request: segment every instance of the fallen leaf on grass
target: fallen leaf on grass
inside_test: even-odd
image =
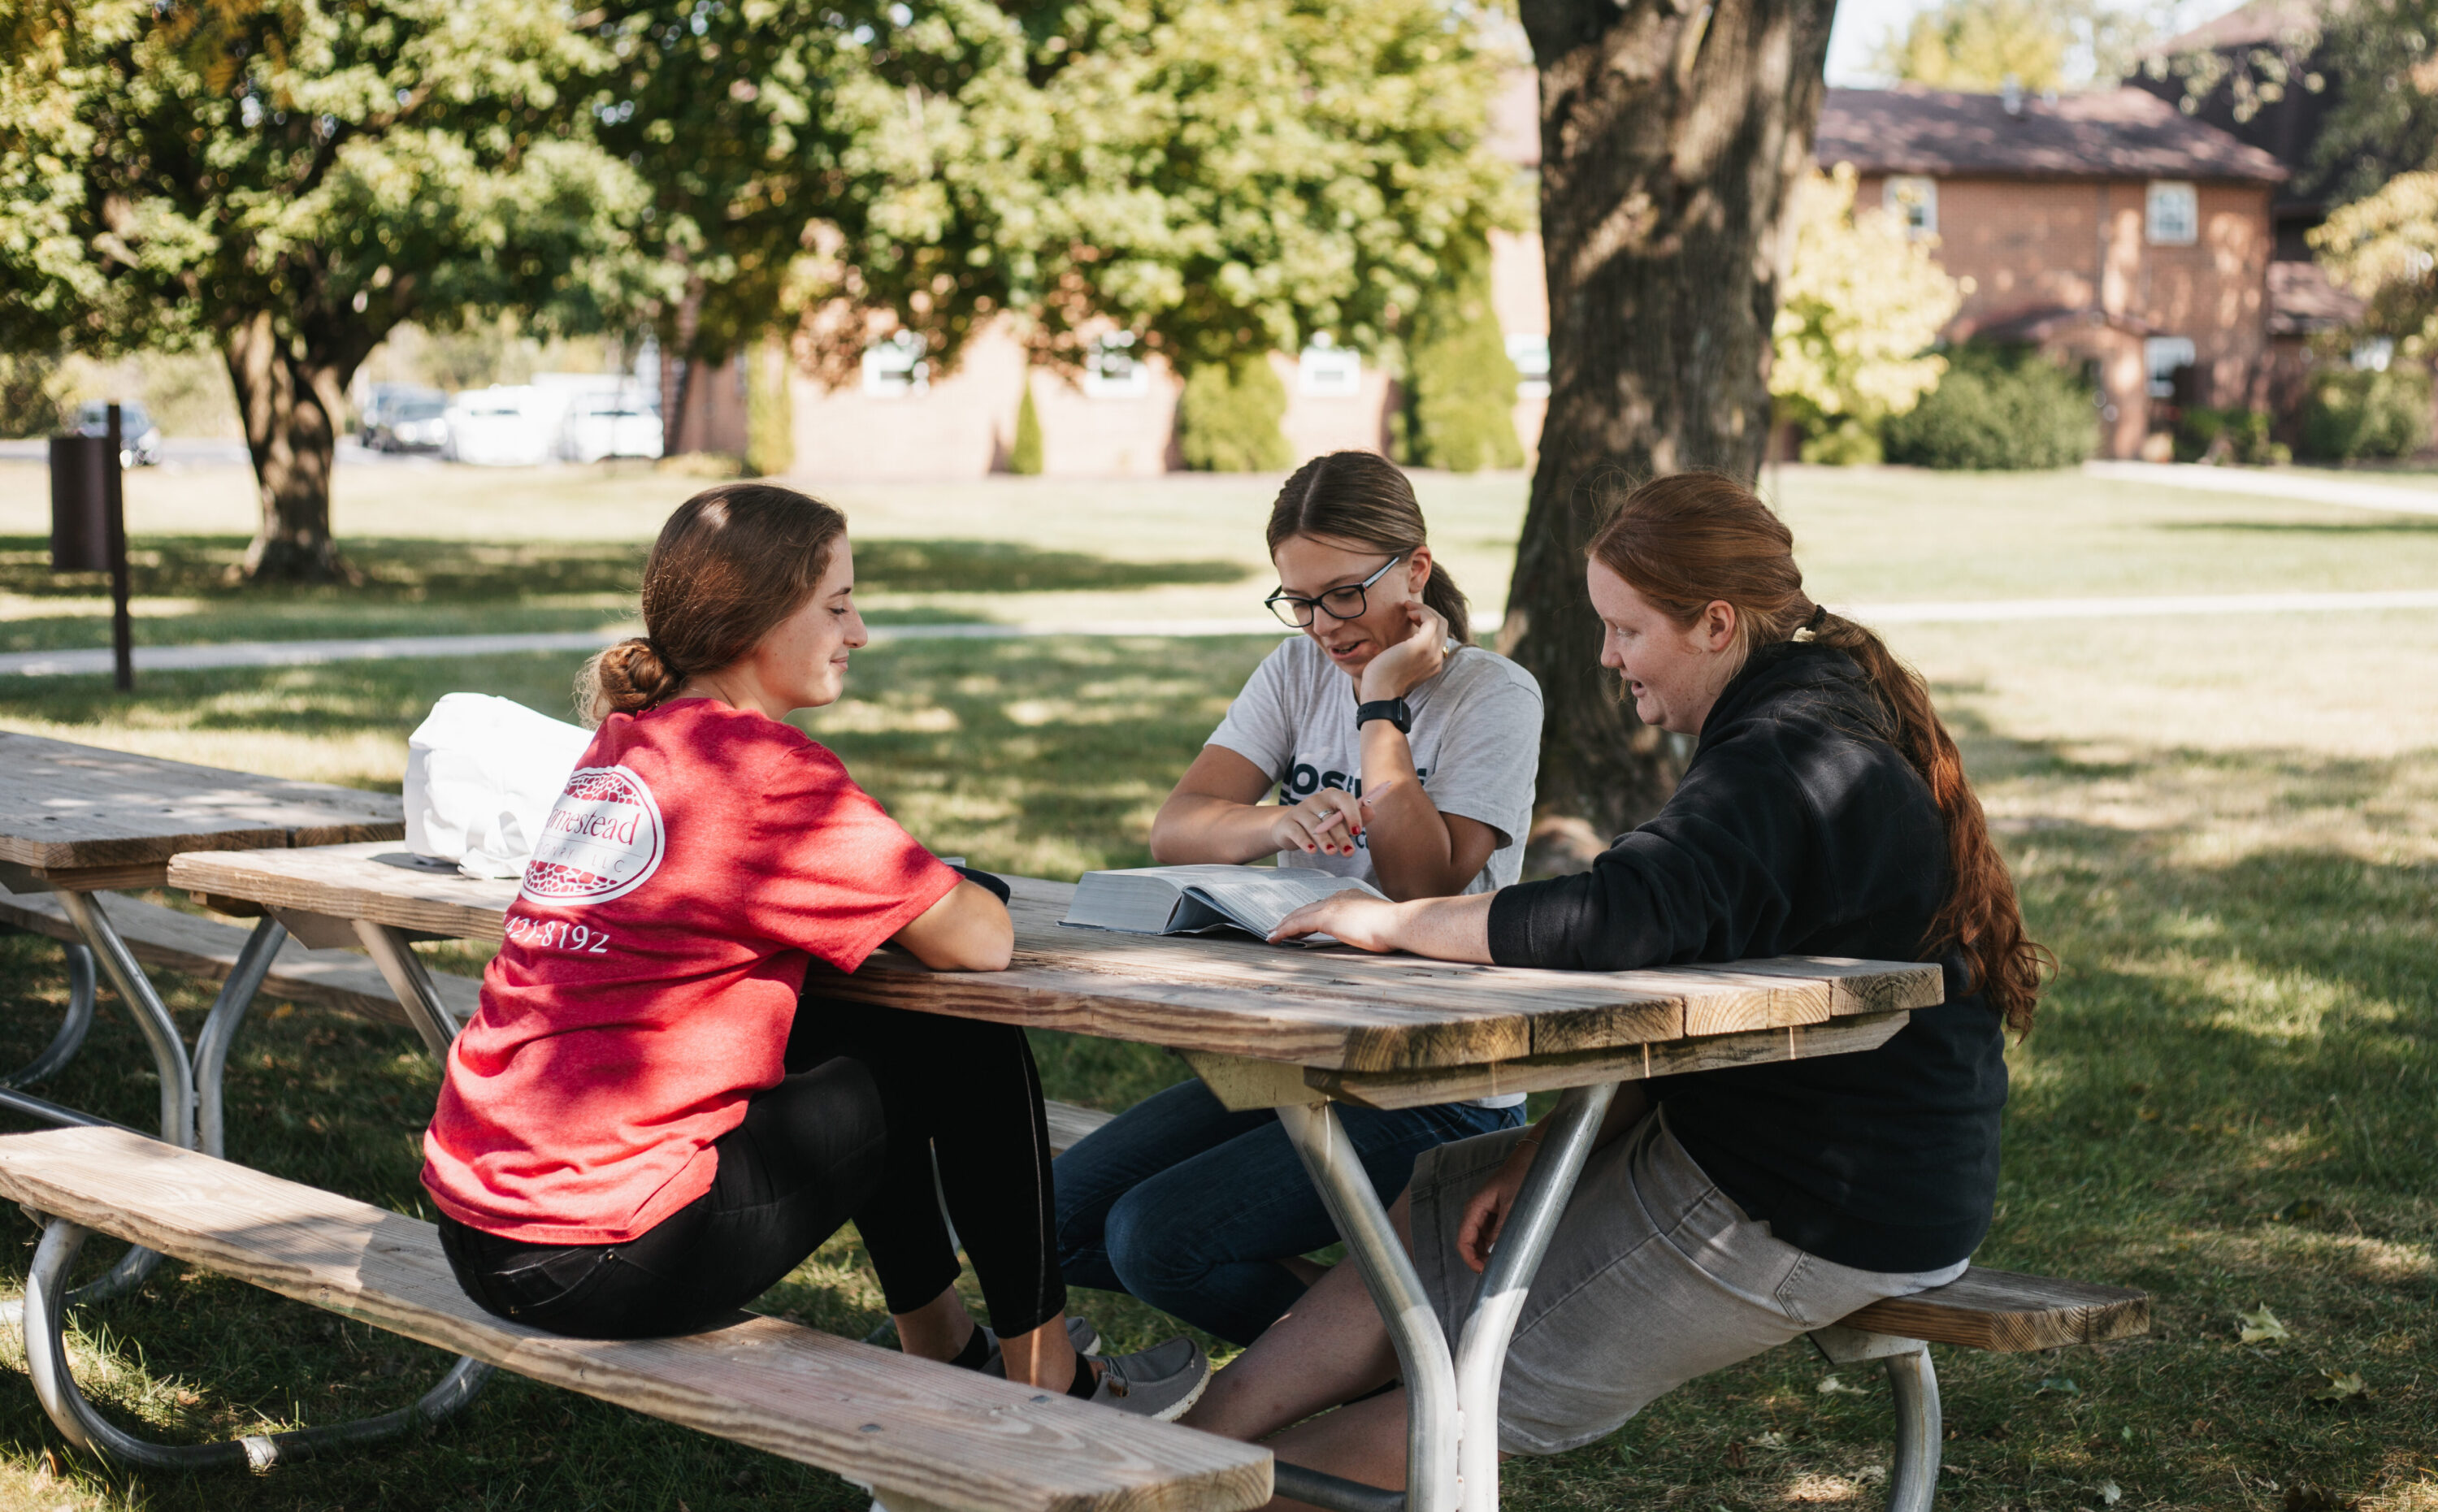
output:
[[[2097,1486],[2097,1494],[2106,1505],[2113,1506],[2122,1499],[2123,1493],[2122,1489],[2115,1481],[2110,1480]]]
[[[2078,1385],[2072,1378],[2044,1378],[2038,1388],[2040,1392],[2053,1392],[2062,1395],[2076,1396],[2080,1394]]]
[[[2288,1341],[2292,1336],[2289,1330],[2265,1304],[2251,1312],[2238,1312],[2237,1321],[2243,1326],[2238,1341],[2245,1345]]]
[[[2317,1401],[2340,1402],[2356,1398],[2369,1398],[2373,1395],[2360,1374],[2349,1372],[2341,1373],[2330,1371],[2322,1373],[2322,1389],[2310,1394],[2310,1399]]]
[[[1753,1447],[1767,1450],[1781,1450],[1787,1447],[1787,1440],[1783,1433],[1778,1431],[1769,1431],[1757,1435],[1752,1442]]]
[[[1845,1383],[1838,1376],[1832,1374],[1823,1380],[1816,1390],[1822,1395],[1868,1395],[1866,1388]]]
[[[1743,1468],[1747,1462],[1747,1454],[1745,1445],[1740,1441],[1727,1444],[1722,1457],[1722,1464],[1729,1468]]]

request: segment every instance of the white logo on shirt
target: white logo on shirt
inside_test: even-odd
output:
[[[655,800],[637,773],[622,765],[575,769],[547,818],[523,876],[521,896],[538,903],[575,906],[620,897],[641,886],[655,872],[665,853],[665,828]]]

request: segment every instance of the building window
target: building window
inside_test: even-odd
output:
[[[1937,186],[1934,179],[1919,176],[1892,176],[1884,182],[1883,205],[1910,236],[1932,236],[1937,233]]]
[[[1084,393],[1089,397],[1122,399],[1141,398],[1150,393],[1150,372],[1147,364],[1137,356],[1137,337],[1131,332],[1114,332],[1096,337],[1086,360],[1083,382]]]
[[[928,391],[928,363],[924,360],[925,343],[920,334],[903,331],[866,348],[861,360],[862,390],[868,395],[885,397],[897,397]]]
[[[1548,339],[1546,334],[1520,333],[1508,335],[1505,339],[1507,352],[1518,374],[1517,398],[1546,398],[1550,393],[1549,374],[1550,364]]]
[[[2171,398],[2176,395],[2178,372],[2193,367],[2197,355],[2194,343],[2186,337],[2160,337],[2145,340],[2144,348],[2148,378],[2147,392],[2153,398]]]
[[[2373,337],[2360,342],[2352,348],[2350,355],[2350,366],[2358,371],[2388,371],[2394,354],[2394,340],[2387,337]]]
[[[1298,391],[1301,396],[1318,398],[1354,398],[1360,395],[1362,368],[1359,353],[1332,345],[1326,336],[1318,337],[1302,352],[1298,363]]]
[[[2192,245],[2197,241],[2199,223],[2196,185],[2188,182],[2153,181],[2147,186],[2146,201],[2146,233],[2148,243],[2160,245]]]

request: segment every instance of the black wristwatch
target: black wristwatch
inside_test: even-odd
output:
[[[1356,713],[1358,731],[1364,724],[1375,719],[1387,719],[1402,733],[1410,733],[1412,712],[1404,696],[1391,699],[1378,700],[1359,704]]]

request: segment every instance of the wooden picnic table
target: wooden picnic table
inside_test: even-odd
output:
[[[197,1143],[197,1106],[192,1062],[165,1007],[96,892],[165,886],[169,859],[178,853],[312,847],[353,841],[395,841],[403,835],[401,800],[393,795],[228,770],[0,731],[0,886],[12,893],[56,892],[77,929],[132,1012],[160,1070],[163,1138],[190,1149]],[[56,1124],[93,1120],[15,1089],[57,1070],[75,1053],[92,1011],[91,960],[73,959],[70,1022],[35,1065],[4,1080],[0,1106]],[[239,969],[267,968],[275,942]]]
[[[839,998],[1153,1044],[1175,1049],[1231,1108],[1276,1107],[1387,1320],[1404,1368],[1411,1423],[1404,1512],[1494,1512],[1497,1501],[1496,1399],[1507,1345],[1535,1270],[1617,1084],[1655,1074],[1871,1049],[1898,1032],[1912,1011],[1944,1001],[1943,978],[1934,964],[1790,958],[1621,973],[1571,973],[1470,965],[1211,937],[1149,938],[1061,926],[1072,886],[1012,877],[1016,955],[1005,973],[932,973],[901,950],[884,947],[852,976],[822,971],[819,989]],[[1337,1100],[1397,1108],[1522,1090],[1562,1091],[1544,1146],[1483,1280],[1459,1345],[1445,1336],[1332,1106]],[[352,936],[370,952],[430,1045],[442,1054],[458,1027],[410,945],[416,936],[500,941],[518,883],[472,880],[376,842],[259,853],[223,852],[180,854],[168,866],[169,885],[266,909],[309,943]],[[1384,1493],[1281,1464],[1280,1491],[1346,1512],[1371,1512]]]

